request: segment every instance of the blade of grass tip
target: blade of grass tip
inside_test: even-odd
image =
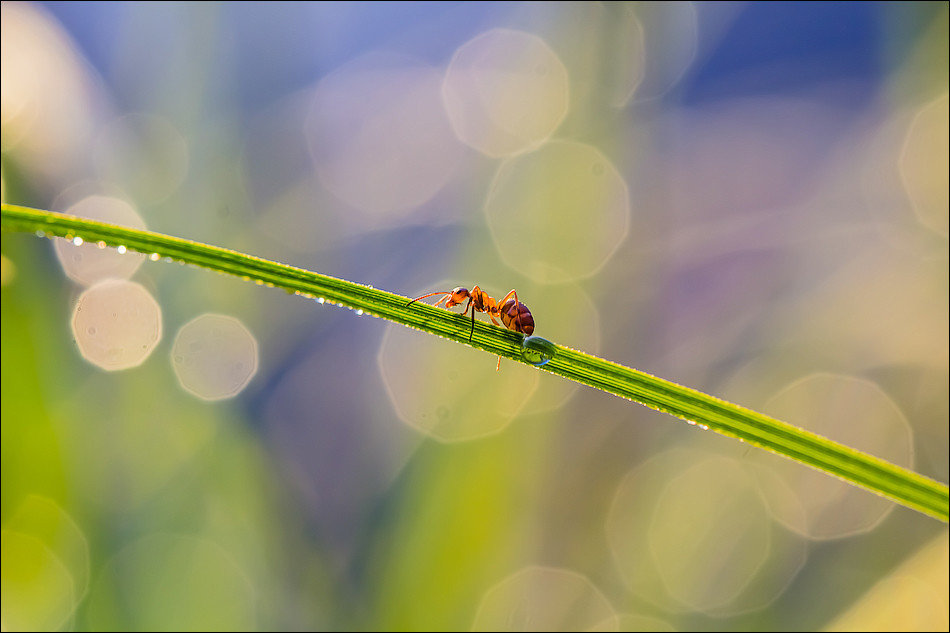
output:
[[[545,341],[544,349],[551,359],[544,364],[524,360],[521,334],[478,321],[470,338],[470,323],[456,314],[419,302],[408,305],[409,298],[352,282],[209,245],[147,231],[130,229],[57,213],[2,204],[2,229],[36,233],[42,236],[75,237],[145,253],[153,259],[170,258],[334,304],[344,306],[487,351],[495,355],[535,365],[540,369],[642,404],[700,426],[803,463],[943,521],[948,521],[948,485],[762,414],[703,393],[591,355]]]

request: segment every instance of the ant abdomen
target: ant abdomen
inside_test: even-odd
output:
[[[513,299],[508,299],[501,307],[499,311],[502,321],[506,328],[522,333],[529,337],[532,334],[535,328],[534,318],[526,305]]]

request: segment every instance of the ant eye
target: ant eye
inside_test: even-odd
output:
[[[461,287],[456,287],[452,292],[453,296],[454,295],[468,296],[469,292],[467,288]]]

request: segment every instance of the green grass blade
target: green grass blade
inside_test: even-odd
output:
[[[631,400],[808,465],[946,522],[948,518],[948,487],[922,475],[764,415],[640,371],[561,346],[554,346],[556,354],[543,370]],[[453,313],[420,302],[408,305],[409,298],[362,285],[225,249],[152,232],[130,229],[76,217],[12,205],[2,204],[2,229],[28,232],[121,246],[159,258],[170,258],[347,307],[484,350],[492,354],[522,362],[522,335],[478,320],[469,344],[470,322]]]

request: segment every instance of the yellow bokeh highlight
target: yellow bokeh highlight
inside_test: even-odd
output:
[[[532,367],[503,360],[500,371],[496,371],[496,358],[476,349],[451,342],[404,327],[391,324],[384,335],[377,360],[388,395],[400,419],[414,429],[442,442],[468,441],[497,433],[509,425],[525,405],[537,387],[540,373]],[[467,318],[460,317],[460,321],[467,324]]]
[[[629,222],[630,202],[627,184],[610,160],[594,146],[572,141],[551,141],[535,151],[508,159],[499,168],[492,183],[485,207],[486,217],[499,255],[508,266],[538,283],[557,283],[587,277],[597,272],[614,253],[626,236]]]
[[[497,158],[512,155],[537,146],[553,133],[567,114],[569,99],[569,84],[567,70],[555,52],[538,35],[510,29],[493,29],[479,35],[462,45],[455,53],[446,71],[442,89],[443,101],[454,131],[461,141],[490,157]]]
[[[572,570],[537,566],[530,566],[504,579],[486,592],[480,604],[472,626],[472,631],[618,631],[618,621],[611,605],[600,591],[588,578]]]
[[[908,468],[913,467],[913,439],[909,424],[898,406],[874,383],[854,377],[821,373],[811,375],[796,381],[779,392],[764,407],[765,412],[779,419]],[[754,451],[749,460],[755,465],[757,480],[770,511],[777,521],[801,535],[815,539],[839,538],[871,530],[895,507],[894,503],[829,475],[765,451]]]
[[[899,163],[901,178],[919,221],[928,228],[946,237],[950,231],[948,219],[950,215],[950,97],[945,93],[921,108],[915,116],[908,130],[900,156]]]
[[[805,555],[803,542],[776,528],[748,470],[737,460],[693,449],[676,448],[657,455],[630,472],[618,486],[605,525],[608,542],[618,568],[633,593],[669,612],[697,612],[720,618],[765,607],[779,596],[804,564]]]

